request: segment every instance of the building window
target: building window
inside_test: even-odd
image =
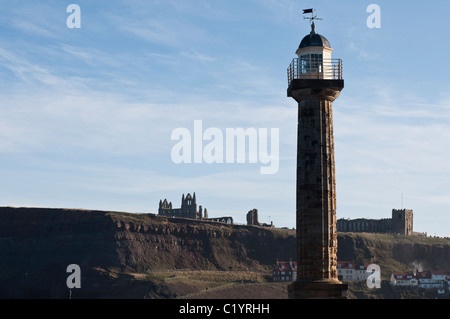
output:
[[[320,72],[321,74],[323,67],[323,55],[321,54],[309,54],[305,55],[300,56],[300,62],[301,74],[304,74],[312,72]]]

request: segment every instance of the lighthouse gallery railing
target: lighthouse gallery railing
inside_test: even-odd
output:
[[[295,57],[287,70],[288,82],[289,86],[293,80],[298,79],[319,79],[342,80],[343,78],[343,65],[341,59],[332,59],[316,61],[310,61],[302,59],[296,58]]]

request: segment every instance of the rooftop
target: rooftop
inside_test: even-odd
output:
[[[329,41],[323,36],[321,35],[316,32],[314,23],[312,23],[311,26],[311,31],[309,35],[305,36],[302,40],[300,44],[299,49],[307,47],[314,47],[312,46],[331,48]]]

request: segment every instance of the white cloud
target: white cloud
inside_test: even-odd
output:
[[[51,30],[42,26],[41,24],[33,23],[34,22],[19,19],[15,18],[11,23],[13,27],[19,29],[19,30],[28,34],[33,34],[44,37],[48,37],[53,38],[55,37],[55,33]]]

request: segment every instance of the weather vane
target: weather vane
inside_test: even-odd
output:
[[[313,13],[317,10],[310,8],[312,9],[305,9],[303,10],[303,14],[306,14],[311,13],[311,17],[304,17],[304,19],[309,20],[311,21],[311,25],[312,33],[315,33],[315,25],[314,21],[317,20],[324,20],[321,18],[317,18],[317,16]]]

